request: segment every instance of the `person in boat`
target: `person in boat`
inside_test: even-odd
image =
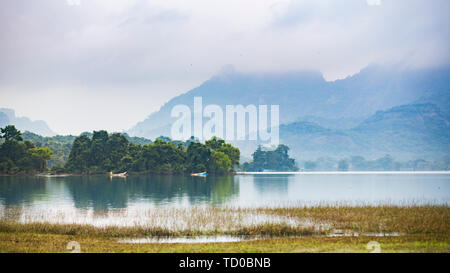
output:
[[[208,175],[206,171],[205,172],[197,173],[193,173],[192,171],[191,176],[207,176]]]
[[[110,171],[110,176],[113,177],[126,177],[127,173],[127,172],[120,173],[116,174],[114,174],[111,172]]]

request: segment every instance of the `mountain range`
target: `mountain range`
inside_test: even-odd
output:
[[[0,108],[0,127],[4,127],[4,126],[12,124],[16,126],[19,130],[32,132],[44,136],[53,136],[57,134],[50,129],[46,122],[41,120],[32,121],[27,117],[16,117],[15,112],[13,109],[4,108]]]
[[[261,73],[257,74],[241,73],[231,70],[219,74],[206,81],[198,87],[172,99],[143,121],[138,123],[128,131],[129,135],[150,138],[155,138],[161,135],[170,136],[170,127],[176,119],[169,116],[174,105],[183,104],[193,109],[194,97],[202,97],[203,105],[216,104],[225,109],[225,105],[244,105],[255,104],[279,105],[280,113],[280,141],[291,148],[291,153],[298,159],[312,159],[324,156],[342,157],[354,155],[362,155],[368,158],[375,158],[386,154],[405,159],[421,157],[422,158],[433,159],[450,154],[450,67],[419,69],[411,69],[394,66],[371,65],[357,73],[344,79],[327,82],[319,71],[304,71],[288,73]],[[260,143],[249,141],[237,141],[233,143],[241,149],[244,156],[249,156]]]

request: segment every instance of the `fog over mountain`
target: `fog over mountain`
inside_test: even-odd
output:
[[[314,159],[327,156],[344,157],[355,155],[361,155],[367,158],[374,159],[389,154],[398,159],[406,160],[418,158],[439,159],[450,154],[450,124],[438,107],[434,104],[412,104],[394,107],[385,111],[379,111],[354,128],[342,130],[324,128],[315,123],[303,122],[298,122],[282,125],[280,129],[281,141],[289,145],[295,157],[303,159]]]
[[[13,109],[4,108],[0,108],[0,127],[3,127],[7,125],[13,125],[17,128],[23,132],[28,131],[44,136],[53,136],[57,134],[51,130],[45,121],[39,120],[34,121],[27,117],[16,117],[15,112]]]
[[[130,128],[173,98],[204,83],[197,92],[236,91],[222,95],[233,103],[237,94],[244,103],[254,102],[257,96],[264,103],[279,102],[277,92],[282,92],[284,122],[296,121],[298,117],[292,110],[297,109],[304,120],[317,121],[321,117],[334,118],[350,117],[339,125],[349,129],[362,120],[354,118],[356,114],[365,118],[379,110],[410,102],[411,93],[398,92],[396,98],[381,93],[393,91],[396,84],[403,88],[414,85],[423,71],[413,75],[410,84],[407,75],[400,75],[405,82],[396,83],[397,69],[384,67],[379,71],[373,66],[359,73],[362,68],[373,63],[387,65],[400,64],[410,68],[429,68],[450,65],[450,19],[448,15],[450,0],[398,0],[394,1],[374,0],[309,0],[192,0],[188,1],[170,0],[161,1],[151,0],[15,0],[0,2],[0,107],[10,108],[24,116],[45,121],[59,134],[79,134],[85,131],[99,130],[118,131]],[[166,126],[166,121],[155,116],[154,121],[136,128],[135,134],[154,135],[147,131]],[[229,63],[240,71],[214,77],[221,68]],[[365,100],[364,94],[372,95],[379,92],[376,99]],[[347,95],[353,97],[351,104],[344,104]],[[312,89],[316,91],[318,96],[305,92]],[[368,85],[364,77],[375,81]],[[329,121],[321,120],[328,126],[333,126]],[[354,77],[343,79],[356,73]]]
[[[184,104],[193,109],[194,97],[199,96],[203,97],[203,105],[216,104],[225,109],[225,105],[244,105],[255,104],[280,105],[280,132],[281,142],[290,145],[293,153],[298,158],[314,158],[328,155],[343,156],[355,154],[362,154],[372,157],[389,153],[397,155],[403,158],[421,156],[432,158],[449,153],[449,123],[450,71],[448,67],[428,69],[409,69],[396,66],[384,66],[372,65],[363,69],[358,73],[341,80],[326,81],[318,71],[303,71],[292,73],[256,74],[240,73],[229,69],[213,77],[199,86],[171,100],[146,119],[129,130],[130,135],[153,138],[163,135],[170,136],[171,125],[176,119],[169,116],[174,105]],[[247,154],[251,153],[256,146],[247,141],[237,145]]]

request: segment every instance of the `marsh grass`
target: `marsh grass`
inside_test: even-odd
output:
[[[308,218],[313,219],[315,223],[328,223],[334,229],[346,230],[356,232],[390,233],[397,232],[407,234],[443,234],[450,235],[450,207],[442,205],[427,205],[425,206],[368,206],[346,207],[333,206],[319,207],[287,208],[283,208],[263,209],[264,213],[268,214],[283,215],[287,217],[302,218]]]
[[[56,209],[44,217],[50,211],[43,211],[37,218],[29,217],[25,208],[3,208],[1,212],[0,227],[0,252],[68,252],[66,246],[69,241],[75,240],[81,244],[83,252],[367,252],[366,245],[371,239],[381,243],[383,252],[450,252],[450,208],[446,206],[431,206],[384,206],[334,207],[330,206],[312,207],[268,208],[216,208],[164,209],[137,213],[128,211],[89,214],[83,211],[85,222],[75,223],[74,218]],[[259,239],[236,242],[206,243],[123,243],[123,239],[166,237],[171,238],[194,237],[196,236],[246,236]],[[129,222],[138,215],[140,220]],[[125,222],[115,226],[120,219]],[[111,216],[115,221],[107,221]],[[182,224],[174,225],[177,221]]]
[[[371,237],[348,237],[336,238],[311,236],[294,238],[288,237],[248,241],[216,243],[197,243],[193,244],[179,243],[147,243],[143,244],[123,243],[113,238],[81,236],[50,234],[22,233],[0,233],[0,252],[49,252],[53,253],[70,252],[67,248],[67,243],[74,240],[80,243],[82,252],[116,252],[144,252],[161,253],[180,252],[186,253],[199,252],[235,253],[252,252],[279,252],[283,253],[292,252],[369,252],[366,247],[367,243],[375,239]],[[448,237],[425,235],[408,235],[399,237],[380,237],[375,240],[382,245],[382,252],[450,252],[450,242]]]
[[[387,234],[397,233],[402,235],[429,234],[450,235],[450,208],[446,206],[361,206],[357,207],[333,206],[285,208],[229,208],[207,207],[192,207],[188,209],[169,208],[160,208],[149,210],[129,211],[123,210],[98,214],[83,212],[72,214],[59,210],[26,212],[25,209],[10,208],[3,209],[2,216],[0,220],[0,232],[31,232],[45,234],[77,235],[111,237],[180,236],[221,235],[250,236],[271,236],[275,237],[321,235],[328,235],[337,233],[350,234],[362,234],[366,233]]]

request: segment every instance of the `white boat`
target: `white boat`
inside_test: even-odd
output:
[[[124,177],[124,179],[127,175],[127,172],[120,173],[116,174],[113,174],[111,171],[110,173],[110,177]]]
[[[204,177],[208,176],[208,173],[206,172],[203,172],[199,173],[192,173],[191,176],[197,176]]]

